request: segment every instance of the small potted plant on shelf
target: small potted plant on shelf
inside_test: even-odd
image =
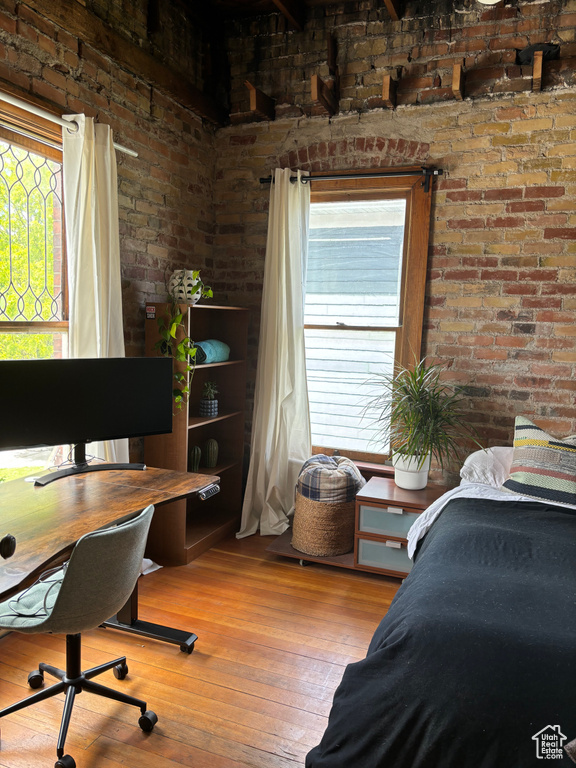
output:
[[[216,397],[218,390],[216,383],[210,381],[206,381],[203,386],[202,393],[202,399],[200,400],[199,411],[199,415],[205,417],[214,417],[218,416],[218,401]]]
[[[477,431],[466,419],[462,407],[465,400],[464,387],[450,385],[440,380],[444,364],[427,364],[425,357],[410,367],[396,364],[392,372],[379,375],[374,381],[381,387],[381,391],[366,407],[366,412],[376,413],[379,430],[376,439],[388,448],[395,470],[395,482],[399,487],[413,490],[424,488],[427,484],[430,461],[433,456],[442,469],[450,459],[458,457],[462,449],[461,441],[467,438],[479,447],[483,447],[477,439]]]
[[[187,291],[184,282],[174,282],[174,273],[169,284],[170,298],[168,313],[163,316],[158,316],[157,321],[160,338],[153,347],[164,356],[171,357],[179,366],[174,365],[174,381],[173,396],[175,407],[180,410],[187,402],[190,390],[190,385],[195,367],[196,349],[192,340],[187,334],[187,330],[184,322],[184,314],[180,311],[179,301],[183,301],[193,304],[200,298],[210,298],[214,295],[212,289],[204,284],[199,276],[199,271],[193,271],[179,270],[183,273],[190,272],[193,276],[195,301],[189,301],[186,295],[182,296],[181,291]]]

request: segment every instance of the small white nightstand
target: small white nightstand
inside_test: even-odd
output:
[[[354,568],[403,578],[410,572],[412,563],[407,554],[407,532],[420,513],[449,489],[431,484],[424,489],[416,491],[402,489],[396,486],[393,479],[382,477],[372,477],[356,496],[355,544],[354,549]]]

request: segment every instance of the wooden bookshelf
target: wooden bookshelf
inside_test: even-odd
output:
[[[199,473],[219,476],[221,492],[203,502],[197,498],[175,502],[164,508],[163,513],[151,530],[146,555],[162,565],[177,565],[186,564],[239,527],[242,499],[242,470],[244,443],[248,310],[244,308],[206,305],[180,305],[187,335],[195,341],[214,339],[225,342],[231,348],[229,361],[196,365],[191,382],[188,403],[183,408],[174,410],[172,434],[146,437],[144,443],[144,458],[147,465],[191,472],[189,453],[194,444],[203,447],[208,439],[215,438],[219,446],[217,467],[207,468],[202,457]],[[154,347],[159,338],[157,318],[167,313],[169,304],[147,304],[146,333],[146,355],[158,355]],[[198,410],[202,387],[206,381],[214,381],[218,387],[219,414],[211,418],[198,416]]]

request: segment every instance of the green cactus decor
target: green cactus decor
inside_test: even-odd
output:
[[[197,473],[200,465],[201,455],[201,447],[195,445],[190,448],[190,472]]]
[[[204,450],[204,463],[207,468],[213,468],[217,465],[218,455],[218,444],[215,439],[211,438],[205,443]]]

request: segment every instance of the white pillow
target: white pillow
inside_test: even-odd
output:
[[[513,459],[514,448],[497,446],[483,450],[478,450],[467,457],[460,472],[461,478],[466,481],[485,484],[499,489],[508,477]]]

